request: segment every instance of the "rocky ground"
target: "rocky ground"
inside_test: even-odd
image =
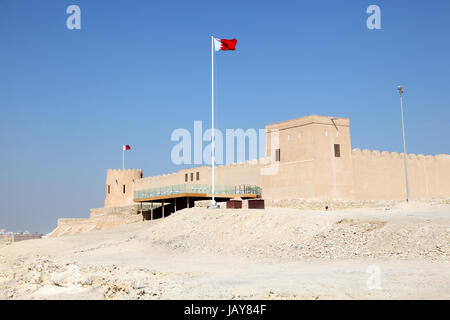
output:
[[[450,299],[450,205],[434,205],[417,203],[410,205],[399,204],[393,207],[381,207],[377,209],[358,209],[339,211],[307,211],[277,208],[261,210],[210,210],[202,208],[185,209],[163,220],[140,222],[107,230],[94,230],[87,233],[37,240],[30,240],[0,247],[0,299],[336,299]]]

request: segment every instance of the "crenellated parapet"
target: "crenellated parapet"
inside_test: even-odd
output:
[[[131,177],[135,179],[138,178],[142,178],[143,173],[142,169],[108,169],[107,172],[107,177],[120,178],[126,178]]]
[[[355,187],[356,196],[360,199],[401,199],[406,197],[405,161],[405,153],[391,152],[384,151],[380,153],[378,150],[371,151],[367,150],[353,149],[352,154],[353,176]],[[411,198],[447,198],[450,194],[450,155],[443,154],[431,155],[417,154],[411,153],[406,155],[406,160],[408,176],[408,182]]]
[[[353,158],[379,159],[403,159],[405,153],[391,152],[387,151],[371,150],[366,149],[362,150],[358,148],[354,148],[351,153]],[[442,159],[442,160],[446,159],[450,159],[450,156],[445,154],[432,156],[432,155],[426,155],[421,154],[417,155],[413,153],[407,155],[407,160],[416,160],[420,161],[427,160],[427,161],[434,160]]]

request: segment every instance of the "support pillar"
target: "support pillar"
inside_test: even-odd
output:
[[[151,203],[151,220],[153,220],[153,200]]]
[[[189,199],[189,197],[187,197],[187,208],[190,208]]]
[[[176,198],[174,198],[174,212],[176,212],[177,211],[176,206]]]
[[[164,200],[162,200],[162,218],[166,217],[165,216],[164,211]]]

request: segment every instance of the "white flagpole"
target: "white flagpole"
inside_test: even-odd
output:
[[[122,149],[122,170],[124,170],[124,154],[125,148],[123,144]]]
[[[215,168],[215,148],[214,127],[214,56],[215,52],[214,43],[214,37],[213,35],[211,36],[212,42],[212,55],[211,59],[212,65],[212,155],[212,187],[212,200],[211,205],[215,207]]]
[[[404,151],[404,161],[405,173],[406,193],[406,202],[409,202],[410,196],[409,184],[408,180],[408,176],[407,157],[406,149],[405,136],[404,120],[403,111],[403,105],[402,98],[403,90],[401,86],[398,87],[398,88],[400,95],[401,108],[402,126],[403,141]]]

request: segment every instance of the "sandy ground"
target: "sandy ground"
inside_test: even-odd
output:
[[[391,208],[363,209],[329,212],[312,212],[289,209],[241,210],[212,210],[196,208],[182,210],[163,220],[147,221],[105,230],[95,230],[82,234],[35,240],[0,246],[0,299],[450,299],[450,205],[426,205],[414,204]]]

